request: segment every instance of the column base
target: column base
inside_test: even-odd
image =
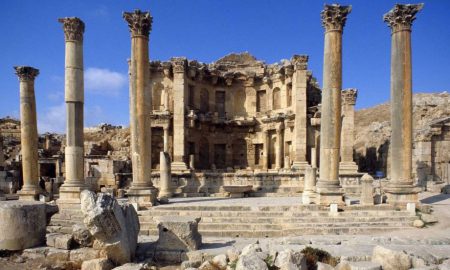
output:
[[[332,182],[325,180],[319,180],[316,186],[316,191],[317,195],[316,200],[316,204],[323,205],[337,204],[341,206],[345,204],[343,198],[344,192],[340,185],[339,186],[339,181],[337,182]]]
[[[307,191],[302,193],[302,204],[308,205],[309,204],[315,203],[317,198],[317,194],[315,192],[311,191]]]
[[[32,189],[28,190],[20,190],[16,193],[19,195],[19,200],[24,201],[38,201],[39,199],[39,194],[40,194],[39,190],[35,189]]]
[[[356,163],[354,162],[341,162],[339,165],[339,174],[350,174],[357,173],[358,171],[358,167]]]
[[[302,172],[304,172],[306,167],[310,165],[309,164],[307,161],[294,161],[291,167],[293,169],[298,170]]]
[[[171,171],[184,171],[189,170],[185,162],[172,162],[171,165]]]
[[[127,196],[129,200],[129,202],[133,203],[137,203],[139,207],[145,208],[155,206],[157,202],[158,191],[159,190],[152,186],[150,187],[134,187],[132,186],[127,192]]]
[[[170,191],[160,190],[158,196],[158,198],[171,198],[173,196],[173,192]]]
[[[87,187],[83,186],[72,186],[63,184],[59,189],[59,199],[57,200],[73,203],[80,202],[80,195],[83,190],[87,189]]]
[[[394,206],[406,206],[407,203],[418,203],[419,201],[418,194],[423,190],[419,187],[415,186],[406,184],[407,185],[401,184],[388,184],[384,190],[387,196],[387,203]]]

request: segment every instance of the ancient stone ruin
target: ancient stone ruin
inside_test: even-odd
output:
[[[19,264],[38,269],[153,269],[159,266],[175,265],[183,269],[412,269],[449,269],[450,261],[449,215],[439,207],[431,208],[434,202],[448,200],[450,179],[450,126],[449,95],[444,93],[440,113],[413,101],[411,51],[412,23],[423,4],[398,4],[382,17],[391,29],[391,102],[380,114],[389,116],[390,122],[379,122],[374,109],[355,111],[358,89],[342,89],[342,66],[352,64],[342,62],[344,28],[352,10],[351,6],[325,5],[320,15],[324,33],[323,83],[321,88],[308,65],[309,55],[299,54],[273,64],[267,64],[246,52],[229,54],[210,64],[183,57],[174,57],[167,61],[149,59],[149,45],[153,19],[149,12],[137,10],[122,15],[131,35],[131,53],[129,63],[130,128],[105,124],[92,128],[84,128],[84,70],[83,41],[86,24],[78,17],[60,18],[65,40],[65,96],[67,122],[65,135],[37,133],[35,84],[40,70],[29,66],[14,66],[19,81],[20,101],[20,121],[8,117],[0,120],[0,265],[15,267]],[[410,232],[413,237],[403,237],[401,231]]]

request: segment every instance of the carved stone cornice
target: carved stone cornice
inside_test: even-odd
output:
[[[291,63],[293,64],[294,68],[295,71],[300,70],[306,70],[307,68],[308,61],[309,57],[308,55],[294,55],[291,59]]]
[[[321,12],[322,26],[325,28],[326,32],[331,31],[340,31],[342,32],[346,22],[347,16],[351,11],[351,6],[342,6],[338,4],[327,5],[327,3],[324,7],[323,11]]]
[[[175,73],[184,73],[186,70],[187,63],[187,59],[184,57],[173,57],[175,58],[171,58],[172,66],[174,74]]]
[[[14,68],[16,72],[15,73],[19,78],[20,81],[34,81],[35,77],[39,75],[39,70],[35,68],[28,66],[15,66]]]
[[[140,10],[136,10],[133,12],[125,12],[123,13],[123,17],[127,22],[133,37],[138,36],[143,36],[147,38],[149,37],[149,32],[151,31],[153,19],[149,12],[143,12]]]
[[[85,30],[85,26],[84,22],[80,19],[76,17],[66,17],[64,18],[59,18],[58,21],[59,22],[63,24],[63,26],[65,37],[65,41],[78,41],[82,42],[83,40],[83,35]]]
[[[350,105],[355,105],[356,103],[357,96],[358,90],[353,88],[348,89],[342,90],[341,94],[342,98],[342,102],[345,106],[345,104]]]
[[[387,13],[383,16],[383,21],[386,22],[391,29],[393,33],[404,30],[410,31],[411,29],[412,23],[415,19],[416,13],[420,11],[423,7],[423,3],[419,4],[396,4],[393,9],[392,9]]]

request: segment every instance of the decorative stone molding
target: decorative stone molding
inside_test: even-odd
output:
[[[34,81],[35,77],[39,75],[39,70],[29,66],[16,66],[13,68],[17,71],[14,73],[18,76],[20,81]]]
[[[184,57],[173,57],[175,58],[171,58],[171,60],[174,74],[175,73],[184,73],[186,69],[187,63],[187,59]]]
[[[352,88],[348,89],[342,90],[341,94],[342,98],[342,103],[344,104],[351,105],[355,105],[356,103],[357,96],[358,90],[354,88]]]
[[[307,69],[308,59],[309,61],[309,56],[307,55],[294,55],[291,59],[292,65],[293,63],[294,69],[295,71],[300,70],[305,70]]]
[[[416,19],[415,14],[420,11],[423,7],[423,3],[420,4],[396,4],[393,9],[392,9],[387,13],[383,16],[383,21],[386,22],[391,29],[393,33],[399,31],[405,30],[407,31],[411,31],[412,22]]]
[[[151,31],[153,19],[149,12],[143,12],[140,10],[136,10],[133,12],[125,12],[123,13],[123,17],[127,22],[133,37],[138,36],[143,36],[147,38],[149,37],[149,32]]]
[[[346,22],[347,16],[351,11],[352,7],[350,5],[348,6],[342,6],[338,4],[327,5],[327,4],[323,6],[325,7],[321,13],[322,25],[328,33],[328,31],[340,31],[342,32]]]
[[[59,22],[63,24],[63,26],[65,37],[66,42],[69,41],[77,41],[82,42],[83,40],[83,34],[85,30],[85,26],[84,22],[80,19],[76,17],[67,17],[63,18],[59,18],[58,21]]]

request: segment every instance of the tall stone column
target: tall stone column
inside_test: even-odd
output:
[[[307,159],[307,91],[307,71],[308,55],[295,55],[291,60],[294,67],[294,71],[292,83],[293,106],[294,106],[295,117],[294,140],[293,139],[294,147],[294,158],[292,168],[302,171],[305,169],[308,164]]]
[[[269,134],[268,130],[264,130],[263,133],[263,162],[262,160],[263,166],[263,170],[267,170],[269,167],[269,157],[270,141]]]
[[[136,80],[135,63],[130,59],[128,60],[129,70],[129,99],[130,121],[130,146],[132,166],[133,180],[137,179],[137,173],[139,169],[138,162],[137,146],[138,146],[137,136],[138,132],[137,133],[136,114]]]
[[[166,153],[170,152],[168,151],[169,147],[169,127],[163,127],[163,144],[164,152]]]
[[[284,143],[283,138],[283,131],[284,131],[281,126],[280,128],[277,129],[277,140],[276,159],[276,169],[279,170],[282,168],[283,168],[283,147]]]
[[[74,200],[78,201],[80,198],[80,192],[85,189],[84,176],[84,135],[83,131],[84,127],[84,88],[83,37],[85,26],[84,22],[78,18],[74,17],[69,18],[62,18],[57,20],[64,25],[63,26],[65,37],[65,84],[66,120],[66,127],[65,168],[66,178],[64,183],[60,188],[60,199],[65,200]]]
[[[185,137],[185,123],[187,88],[188,86],[186,80],[186,72],[187,62],[186,58],[172,58],[171,61],[172,61],[174,77],[174,87],[173,91],[174,95],[173,99],[174,101],[173,130],[173,155],[172,170],[180,171],[188,169],[186,164],[187,158],[186,154]]]
[[[37,200],[39,192],[38,161],[38,139],[37,122],[34,83],[35,77],[39,75],[39,70],[28,66],[16,66],[15,69],[20,82],[20,106],[21,128],[21,145],[22,163],[23,185],[20,191],[18,192],[20,200]]]
[[[357,89],[347,89],[342,91],[342,117],[341,140],[341,151],[340,156],[341,158],[339,166],[339,174],[352,174],[357,173],[358,167],[353,159],[353,146],[355,138],[354,131],[354,107],[356,103],[357,93]]]
[[[341,6],[337,4],[323,6],[324,10],[321,12],[322,24],[325,30],[323,80],[320,146],[320,177],[317,184],[318,202],[323,205],[334,203],[342,204],[342,191],[339,180],[340,141],[341,123],[341,100],[342,78],[342,34],[346,19],[351,10],[351,6]]]
[[[392,30],[391,35],[391,124],[392,130],[390,148],[391,146],[391,156],[390,179],[386,191],[389,204],[405,204],[409,202],[417,202],[419,189],[413,186],[412,171],[412,142],[413,138],[412,119],[412,76],[411,53],[411,29],[416,13],[422,9],[423,4],[405,5],[396,4],[394,8],[384,15],[384,20]]]
[[[130,83],[131,87],[131,102],[135,99],[135,105],[129,109],[134,116],[130,121],[131,129],[133,133],[131,142],[133,143],[132,150],[133,162],[136,163],[133,167],[133,181],[127,194],[131,202],[138,203],[139,206],[151,206],[155,204],[158,193],[151,180],[151,129],[150,116],[152,107],[151,102],[150,76],[149,63],[149,33],[151,29],[152,19],[149,12],[142,12],[138,9],[133,12],[124,12],[123,17],[128,24],[131,34],[131,71],[133,82]]]
[[[160,152],[160,191],[159,196],[168,198],[172,196],[171,177],[170,158],[167,152]]]

